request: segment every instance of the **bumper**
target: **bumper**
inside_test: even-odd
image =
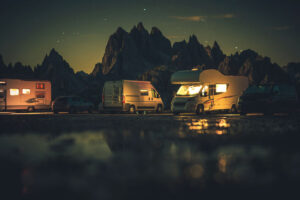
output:
[[[195,113],[196,109],[196,103],[194,102],[186,102],[185,104],[181,104],[177,105],[179,104],[176,105],[176,103],[172,103],[171,108],[171,110],[174,114],[175,112],[182,113]]]

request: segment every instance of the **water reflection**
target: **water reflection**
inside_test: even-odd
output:
[[[228,134],[229,132],[230,123],[224,118],[220,118],[222,119],[185,119],[184,125],[188,127],[186,128],[193,133],[202,134],[214,134],[219,135]]]

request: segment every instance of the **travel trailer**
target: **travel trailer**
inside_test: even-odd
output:
[[[51,101],[51,81],[32,80],[10,79],[0,79],[0,111],[19,110],[25,110],[29,111],[40,110],[46,110],[50,109]]]
[[[248,87],[248,78],[243,76],[234,76],[224,75],[217,70],[213,69],[207,69],[209,70],[184,71],[180,71],[173,74],[171,78],[171,84],[179,84],[181,85],[175,96],[172,101],[171,105],[171,109],[174,114],[185,113],[193,113],[202,114],[208,111],[223,111],[227,110],[233,113],[237,112],[238,99],[242,94],[244,90]]]
[[[164,105],[158,93],[152,84],[148,81],[119,80],[121,81],[109,81],[105,82],[102,95],[102,111],[116,111],[134,113],[138,111],[155,111],[159,113],[163,111]]]

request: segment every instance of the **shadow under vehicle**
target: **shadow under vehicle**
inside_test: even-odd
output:
[[[278,84],[276,85],[265,85],[251,86],[244,91],[242,96],[239,98],[238,105],[238,109],[241,115],[244,115],[248,113],[262,113],[266,115],[270,115],[276,113],[296,113],[299,109],[299,103],[296,90],[294,86],[286,84]]]
[[[63,97],[58,97],[53,101],[52,106],[52,111],[56,114],[59,112],[69,112],[70,114],[74,114],[78,112],[82,112],[87,111],[88,113],[92,113],[94,107],[93,103],[90,102],[78,96],[61,96]]]

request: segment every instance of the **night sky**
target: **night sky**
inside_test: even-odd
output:
[[[271,57],[272,61],[282,65],[292,62],[300,62],[300,0],[229,0],[223,1],[217,0],[95,0],[0,0],[0,51],[6,64],[20,61],[24,64],[34,66],[41,63],[45,55],[54,47],[76,71],[83,70],[89,73],[97,62],[101,62],[109,36],[121,25],[127,32],[140,21],[149,32],[153,26],[157,27],[173,42],[187,40],[191,34],[195,34],[203,45],[212,45],[215,39],[227,55],[239,51],[250,48],[265,56]]]

